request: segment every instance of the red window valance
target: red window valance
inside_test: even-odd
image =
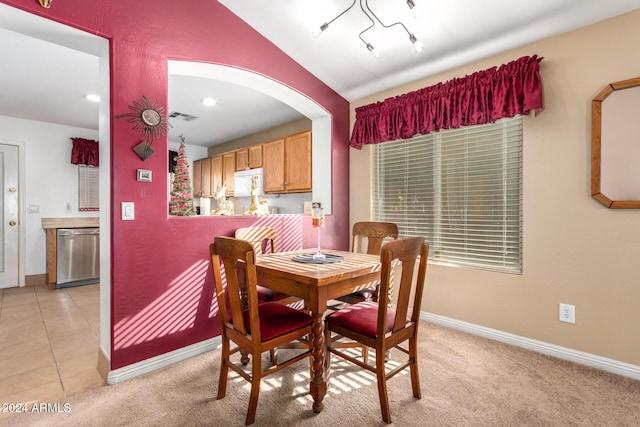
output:
[[[491,123],[501,118],[512,117],[519,114],[528,115],[530,110],[535,110],[536,116],[543,108],[543,88],[538,65],[543,58],[535,55],[522,57],[509,63],[431,86],[361,107],[356,109],[356,119],[351,137],[350,146],[360,149],[364,144],[372,144],[399,139],[406,139],[418,134],[425,134],[442,129],[457,128],[461,126]]]
[[[90,166],[99,166],[99,148],[98,141],[81,138],[71,138],[73,145],[71,159],[71,164],[78,164]]]

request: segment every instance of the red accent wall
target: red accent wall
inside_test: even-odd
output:
[[[36,0],[0,0],[1,2],[110,39],[111,65],[111,159],[112,191],[111,220],[112,326],[111,369],[117,369],[219,335],[220,326],[216,313],[208,246],[216,235],[232,235],[236,228],[267,219],[246,217],[202,217],[168,218],[166,169],[168,153],[166,137],[154,143],[155,155],[143,162],[131,149],[142,140],[126,120],[113,119],[115,115],[131,112],[127,106],[144,95],[161,106],[167,106],[167,59],[223,64],[256,72],[280,82],[304,94],[332,114],[332,143],[333,215],[327,217],[322,246],[347,249],[349,240],[348,207],[348,147],[349,105],[346,101],[216,1],[208,0],[151,0],[115,1],[53,0],[50,9],[41,8]],[[313,247],[316,243],[315,231],[299,217],[273,217],[269,221],[281,231],[300,230],[299,239],[292,235],[287,247]],[[124,201],[135,202],[137,218],[133,221],[121,221],[120,204]],[[152,169],[154,179],[152,183],[136,182],[137,168]]]

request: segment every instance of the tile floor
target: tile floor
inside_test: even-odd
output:
[[[44,285],[4,289],[0,289],[0,403],[57,402],[73,394],[103,385],[104,381],[99,374],[97,368],[99,341],[99,284],[88,285],[50,290]],[[13,415],[0,412],[0,420]]]

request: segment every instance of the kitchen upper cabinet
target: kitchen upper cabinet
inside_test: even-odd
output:
[[[223,153],[223,182],[226,183],[226,196],[233,196],[234,190],[234,174],[236,170],[236,152],[231,152]]]
[[[193,163],[193,177],[192,181],[193,197],[209,197],[212,195],[211,182],[211,165],[210,158],[204,158],[206,159],[195,160]]]
[[[311,132],[306,132],[294,135],[285,138],[285,188],[287,192],[308,192],[312,191],[312,151]]]
[[[194,197],[202,197],[202,160],[194,160],[193,163],[193,180],[192,184],[193,194]]]
[[[265,193],[280,193],[284,192],[285,187],[284,185],[285,181],[284,166],[285,162],[284,157],[284,139],[280,139],[263,144],[263,189]]]
[[[236,150],[236,171],[240,171],[249,169],[258,168],[263,166],[262,159],[262,145],[256,145],[248,147],[242,149]]]
[[[262,145],[255,145],[248,148],[249,166],[251,168],[259,168],[263,166],[262,151]]]
[[[211,172],[211,158],[201,159],[202,187],[202,197],[211,197],[213,190],[211,187],[211,182],[210,178]]]
[[[307,131],[263,144],[264,193],[284,193],[307,192],[312,191],[312,159],[311,132]]]
[[[212,197],[215,197],[218,190],[221,186],[223,182],[223,155],[218,155],[210,158],[211,164],[211,170],[210,181]]]

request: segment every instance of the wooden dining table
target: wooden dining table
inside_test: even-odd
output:
[[[323,318],[329,300],[362,289],[371,287],[380,280],[381,261],[379,256],[335,250],[323,250],[322,253],[342,257],[341,261],[333,263],[311,263],[294,261],[293,258],[300,255],[316,253],[318,249],[275,253],[257,257],[256,264],[258,283],[272,290],[304,299],[307,307],[313,316],[312,341],[312,359],[310,391],[314,400],[313,407],[314,412],[321,412],[323,408],[323,401],[327,388],[327,379],[324,371],[326,347],[324,340],[324,323]]]

